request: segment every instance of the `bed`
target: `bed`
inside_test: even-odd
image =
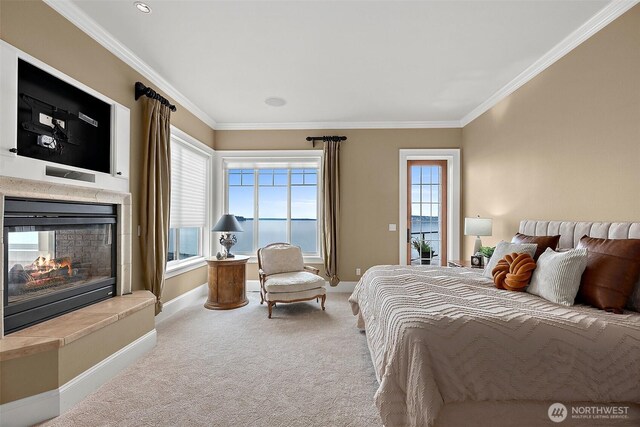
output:
[[[613,314],[587,306],[561,306],[530,294],[497,290],[489,278],[483,277],[480,270],[423,266],[376,266],[366,271],[349,300],[359,328],[366,329],[366,337],[379,385],[375,400],[385,427],[411,426],[456,425],[456,418],[466,420],[465,425],[514,425],[538,425],[550,422],[546,412],[550,403],[615,403],[628,408],[625,418],[614,420],[621,425],[635,425],[639,421],[640,383],[640,313],[627,311],[622,314]],[[560,249],[573,248],[582,235],[607,238],[640,238],[640,223],[586,223],[526,220],[521,222],[519,232],[531,235],[561,235]],[[588,425],[613,425],[612,420],[592,419]],[[501,415],[490,421],[477,416],[486,414]]]

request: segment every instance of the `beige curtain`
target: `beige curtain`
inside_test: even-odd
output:
[[[151,291],[157,297],[155,310],[158,315],[162,310],[162,304],[161,299],[164,283],[167,258],[170,198],[170,111],[169,107],[154,99],[143,97],[143,139],[144,151],[142,180],[141,227],[143,267],[145,288]]]
[[[324,147],[323,170],[323,181],[322,185],[323,193],[323,239],[324,243],[323,250],[324,265],[330,281],[330,286],[337,286],[340,280],[337,274],[338,270],[338,250],[339,218],[340,200],[339,157],[340,141],[326,141]]]

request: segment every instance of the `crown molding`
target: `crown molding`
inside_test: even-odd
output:
[[[69,0],[42,0],[49,6],[120,59],[142,75],[175,101],[209,126],[214,129],[216,128],[216,121],[191,101],[150,66],[136,55],[85,13]]]
[[[595,15],[550,50],[506,85],[495,93],[489,98],[463,117],[460,121],[462,127],[464,127],[514,92],[589,38],[617,18],[637,4],[640,0],[613,0]]]
[[[158,73],[69,0],[42,0],[48,5],[116,56],[141,74],[178,103],[215,130],[284,130],[317,129],[408,129],[431,128],[460,128],[464,127],[518,89],[611,22],[640,2],[640,0],[613,0],[589,20],[568,36],[502,88],[459,120],[443,121],[321,122],[263,123],[218,123],[210,116],[191,101]]]
[[[453,121],[389,121],[357,122],[301,122],[279,123],[217,123],[216,130],[296,130],[319,129],[333,129],[337,130],[348,129],[413,129],[436,128],[462,128],[460,121],[455,120]]]

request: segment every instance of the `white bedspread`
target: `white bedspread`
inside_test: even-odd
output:
[[[364,328],[379,384],[375,400],[385,426],[432,426],[443,404],[451,402],[517,400],[571,402],[640,402],[640,314],[633,312],[617,315],[584,306],[564,307],[529,294],[498,290],[476,270],[460,268],[377,266],[368,270],[357,285],[349,300],[359,328]]]

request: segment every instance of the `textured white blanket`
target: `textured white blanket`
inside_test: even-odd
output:
[[[617,315],[584,306],[564,307],[529,294],[498,290],[476,270],[461,268],[378,266],[368,270],[357,285],[349,300],[359,328],[364,328],[379,384],[375,400],[385,426],[432,426],[444,402],[480,401],[640,402],[640,314],[633,312]]]

